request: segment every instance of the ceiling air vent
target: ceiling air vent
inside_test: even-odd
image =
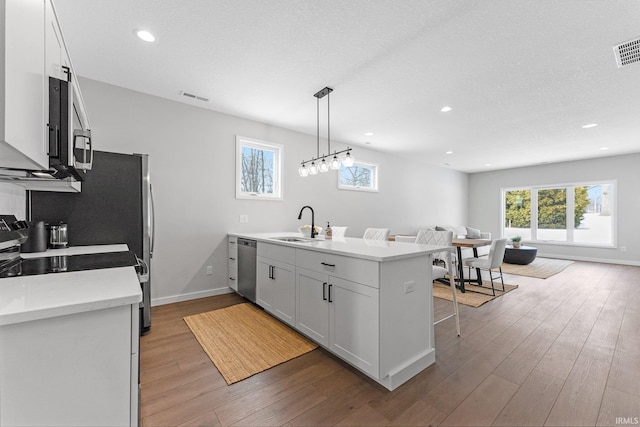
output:
[[[615,55],[618,68],[620,68],[631,64],[635,62],[640,62],[640,38],[628,41],[619,45],[613,47]]]
[[[192,99],[199,100],[205,102],[209,102],[209,99],[204,97],[192,94],[187,92],[181,91],[180,93],[181,95]]]

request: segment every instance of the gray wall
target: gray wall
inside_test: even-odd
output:
[[[152,299],[158,304],[199,297],[227,291],[227,260],[226,233],[230,231],[295,231],[299,225],[310,223],[309,213],[305,212],[302,222],[296,219],[302,205],[310,205],[315,209],[316,223],[323,226],[329,221],[334,225],[348,226],[347,236],[360,237],[366,227],[389,227],[392,233],[413,233],[425,225],[439,223],[466,224],[468,178],[465,174],[357,147],[354,151],[356,159],[379,164],[379,193],[338,190],[336,172],[304,178],[297,175],[298,162],[315,154],[316,137],[179,103],[90,80],[81,79],[81,85],[89,113],[96,150],[150,154],[151,177],[156,203],[156,240],[152,279]],[[235,199],[235,138],[237,134],[284,145],[283,202]],[[241,225],[238,217],[247,214],[250,222]],[[213,266],[213,276],[205,275],[207,265]]]
[[[469,215],[470,223],[484,230],[491,231],[493,236],[501,236],[501,188],[508,187],[553,184],[563,184],[577,182],[617,179],[617,248],[600,248],[536,243],[540,253],[551,257],[640,265],[640,233],[638,223],[638,212],[640,212],[640,199],[638,189],[640,182],[640,154],[630,154],[623,156],[615,156],[596,159],[559,163],[491,172],[476,173],[469,175]],[[625,253],[620,250],[621,246],[627,246]]]

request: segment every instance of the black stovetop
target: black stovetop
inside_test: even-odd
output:
[[[120,252],[112,252],[91,254],[69,255],[54,255],[45,257],[24,259],[20,258],[6,266],[0,270],[0,278],[36,275],[66,272],[133,266],[137,265],[137,259],[132,251],[122,251]]]

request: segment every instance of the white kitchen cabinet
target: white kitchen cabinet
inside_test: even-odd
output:
[[[138,397],[139,307],[136,303],[0,326],[0,425],[7,426],[62,425],[99,425],[122,426],[138,425]]]
[[[233,236],[229,236],[228,239],[228,286],[232,289],[237,292],[238,288],[237,278],[238,276],[237,253],[238,253],[237,242],[237,237]]]
[[[296,302],[295,266],[287,262],[295,259],[295,250],[276,245],[258,243],[258,250],[256,276],[256,303],[281,320],[295,327]]]
[[[49,92],[45,71],[45,0],[0,0],[3,16],[0,20],[0,34],[3,54],[0,54],[0,91],[4,106],[0,115],[0,167],[35,170],[48,169],[46,130],[47,107],[45,94]]]
[[[62,36],[59,23],[50,0],[45,0],[45,72],[47,77],[54,77],[61,80],[70,81],[71,64]]]
[[[297,319],[296,328],[343,359],[367,373],[377,377],[379,373],[379,289],[346,280],[327,274],[298,267],[296,271],[297,296]]]

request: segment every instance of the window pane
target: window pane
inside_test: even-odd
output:
[[[342,189],[355,189],[373,191],[377,191],[377,165],[373,164],[360,163],[356,163],[350,167],[341,166],[339,172],[338,187]]]
[[[613,204],[611,201],[611,184],[597,184],[578,187],[575,188],[575,213],[574,222],[575,226],[574,235],[574,241],[580,243],[613,244]]]
[[[520,236],[526,240],[531,239],[531,190],[513,190],[505,192],[505,212],[504,237],[510,238],[516,236]]]
[[[567,241],[567,229],[566,219],[567,217],[566,188],[556,188],[554,189],[544,189],[538,190],[538,210],[537,239],[551,241]]]
[[[274,193],[274,188],[275,154],[273,151],[242,146],[242,168],[241,191],[247,193],[266,194],[270,195]]]
[[[282,200],[282,166],[283,146],[274,143],[248,138],[236,135],[236,198],[263,200]]]

